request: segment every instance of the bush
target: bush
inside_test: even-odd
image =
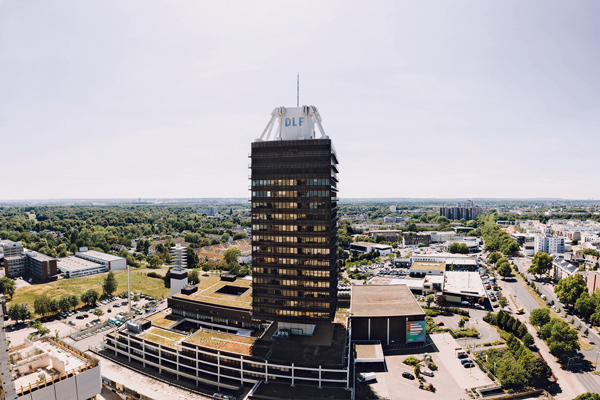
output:
[[[432,371],[436,371],[438,368],[436,364],[431,360],[428,363],[428,368]]]
[[[413,366],[413,367],[419,364],[419,360],[413,356],[409,356],[403,360],[403,363],[407,365]]]
[[[151,278],[162,279],[165,277],[155,272],[150,272],[146,275]]]

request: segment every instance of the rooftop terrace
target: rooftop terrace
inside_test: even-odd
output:
[[[199,301],[214,304],[240,308],[250,310],[252,309],[252,295],[251,280],[238,279],[233,282],[221,281],[219,277],[212,277],[198,285],[198,291],[189,295],[182,294],[178,294],[173,297],[177,297]],[[240,295],[226,293],[228,292],[233,293],[236,291],[224,290],[226,286],[240,288],[239,292],[244,292]]]

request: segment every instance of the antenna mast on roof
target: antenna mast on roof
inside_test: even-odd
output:
[[[299,73],[297,73],[297,107],[299,107]]]

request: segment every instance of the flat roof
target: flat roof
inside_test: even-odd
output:
[[[384,355],[381,344],[378,344],[354,344],[355,356],[355,362],[384,362]]]
[[[55,260],[56,258],[48,256],[44,254],[36,252],[26,252],[25,254],[30,257],[42,262],[47,261]]]
[[[63,258],[57,260],[57,267],[63,269],[70,271],[77,271],[77,270],[93,268],[104,267],[104,265],[102,264],[90,261],[74,256],[71,256]]]
[[[445,277],[444,292],[455,294],[459,294],[483,297],[487,296],[486,295],[482,280],[478,272],[454,271],[446,271]]]
[[[356,285],[352,286],[351,297],[351,317],[384,316],[401,316],[424,315],[423,311],[410,290],[406,285],[366,285],[360,286]]]
[[[100,252],[93,250],[88,250],[84,252],[77,252],[76,255],[86,255],[106,261],[114,261],[123,260],[124,258],[105,253]]]
[[[220,280],[220,277],[212,277],[197,285],[198,291],[188,295],[180,293],[172,296],[199,301],[206,303],[213,304],[250,309],[252,308],[252,280],[238,279],[232,282]],[[244,294],[239,295],[223,293],[216,293],[225,286],[239,287]]]
[[[368,247],[383,248],[387,249],[388,248],[392,248],[392,246],[388,245],[378,244],[380,243],[361,242],[353,242],[349,244],[351,245],[368,246]]]
[[[420,261],[416,261],[418,262],[414,262],[410,268],[412,270],[435,270],[439,271],[440,270],[445,270],[445,267],[446,263],[444,262],[436,262]]]

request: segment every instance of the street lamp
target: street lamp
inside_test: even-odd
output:
[[[598,362],[598,355],[600,352],[600,350],[597,351],[597,355],[595,369],[597,372]]]

